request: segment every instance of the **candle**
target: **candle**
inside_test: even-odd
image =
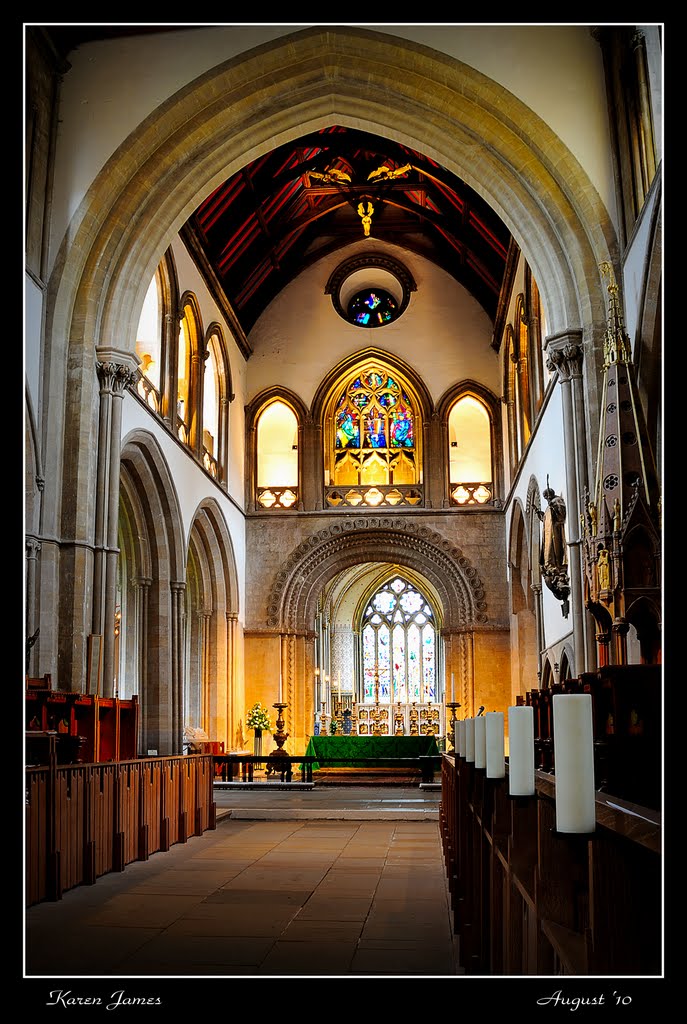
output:
[[[484,717],[479,716],[474,719],[474,762],[475,768],[486,768],[486,722]]]
[[[282,700],[282,677],[281,666],[280,664],[279,677],[279,701],[281,704]]]
[[[466,752],[465,735],[465,720],[460,720],[456,722],[457,730],[457,734],[458,744],[457,749],[459,756],[464,757]]]
[[[475,745],[474,718],[469,718],[465,720],[465,757],[468,762],[474,762],[475,758]]]
[[[451,702],[454,702],[455,699],[454,694],[454,674],[452,671],[451,676]]]
[[[486,716],[486,776],[490,778],[501,778],[505,776],[504,735],[504,716],[502,712],[488,712]]]
[[[556,816],[556,831],[567,833],[590,833],[596,831],[592,709],[591,694],[555,694],[552,699]]]
[[[534,727],[533,708],[529,706],[510,706],[508,710],[509,734],[509,793],[513,796],[524,796],[533,795],[535,791],[534,774]]]

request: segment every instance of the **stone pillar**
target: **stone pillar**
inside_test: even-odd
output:
[[[423,437],[424,441],[423,470],[424,506],[429,509],[439,509],[450,504],[449,494],[447,432],[446,424],[442,422],[438,414],[434,412],[429,420],[424,423]]]
[[[149,703],[147,689],[147,649],[149,622],[148,605],[150,589],[152,582],[151,578],[138,576],[132,580],[135,597],[135,625],[136,678],[140,707],[140,729],[139,748],[142,752],[148,749],[147,736],[148,731],[147,718]]]
[[[579,497],[580,487],[578,468],[581,459],[586,457],[586,449],[581,450],[579,432],[576,426],[576,415],[584,419],[584,409],[575,409],[572,382],[573,374],[580,374],[583,355],[580,330],[572,330],[547,338],[546,344],[548,357],[547,362],[549,369],[557,371],[562,397],[566,482],[566,523],[568,534],[569,566],[575,662],[575,674],[578,678],[585,670],[585,621],[582,580]]]
[[[614,656],[616,665],[627,665],[627,637],[630,627],[628,621],[619,617],[614,620],[612,627],[612,634],[614,642]]]
[[[323,506],[322,498],[324,482],[322,429],[320,424],[309,419],[299,426],[299,509],[307,511],[321,511]]]
[[[178,340],[180,321],[179,317],[167,312],[164,317],[163,328],[164,332],[163,345],[163,363],[160,383],[161,393],[161,413],[164,421],[176,437],[177,425],[177,375],[178,353]]]
[[[235,397],[233,394],[228,397],[221,397],[219,405],[217,451],[216,455],[218,470],[218,481],[226,485],[228,481],[229,457],[229,434],[230,412],[230,403]]]
[[[119,555],[118,540],[122,402],[125,388],[135,381],[135,374],[129,365],[115,363],[98,363],[97,367],[100,384],[100,397],[96,503],[92,632],[103,636],[102,694],[107,697],[113,696],[115,669],[115,619],[117,574]]]
[[[212,613],[209,609],[202,609],[198,611],[199,629],[199,656],[198,663],[200,667],[200,687],[201,697],[200,718],[201,726],[207,733],[211,741],[216,739],[215,730],[212,719],[212,709],[211,688],[213,683],[209,666],[210,645],[209,637]]]
[[[224,738],[226,753],[239,748],[237,741],[237,731],[238,721],[236,710],[239,706],[244,706],[236,691],[237,679],[236,665],[237,657],[237,647],[236,638],[238,619],[236,613],[226,611],[225,616],[226,629],[225,660],[225,676],[226,680],[225,707],[226,734]]]
[[[542,654],[544,647],[544,637],[542,607],[542,587],[539,582],[538,584],[532,584],[531,588],[534,595],[535,626],[536,630],[537,654],[537,687],[541,688],[542,672]]]
[[[172,635],[171,639],[172,655],[172,674],[170,699],[171,703],[170,712],[170,754],[180,754],[183,749],[183,674],[185,634],[185,595],[186,585],[182,582],[172,582],[171,587],[172,613],[171,619]]]
[[[26,618],[25,629],[27,642],[34,634],[36,630],[36,591],[37,557],[42,545],[35,538],[27,537],[25,542],[26,560]],[[25,672],[30,675],[29,666],[31,662],[31,654],[27,648],[25,659]]]

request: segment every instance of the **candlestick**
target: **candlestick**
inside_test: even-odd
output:
[[[504,735],[504,714],[500,712],[487,712],[486,717],[486,776],[490,778],[501,778],[505,776]]]
[[[466,761],[474,763],[475,757],[475,745],[474,718],[469,718],[465,720],[465,753]]]
[[[565,833],[594,833],[596,823],[594,773],[592,704],[591,694],[555,694],[552,699],[556,814],[556,830]]]
[[[486,769],[486,721],[484,717],[480,716],[474,719],[474,762],[475,768]]]
[[[509,733],[509,793],[513,796],[524,796],[533,795],[535,791],[534,774],[534,727],[533,708],[529,706],[509,706],[508,711]]]

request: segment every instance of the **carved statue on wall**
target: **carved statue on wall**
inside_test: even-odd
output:
[[[568,599],[570,591],[570,583],[567,570],[567,547],[565,535],[566,507],[564,498],[549,487],[549,479],[547,474],[547,486],[543,493],[548,505],[545,511],[535,508],[536,513],[542,524],[542,539],[540,555],[540,561],[542,576],[547,586],[563,604],[563,613],[567,618],[568,610]]]

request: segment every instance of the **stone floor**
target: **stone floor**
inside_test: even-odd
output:
[[[440,787],[326,787],[326,791],[261,783],[248,786],[233,784],[216,785],[217,828],[126,868],[65,893],[61,901],[29,907],[25,915],[25,978],[69,978],[72,990],[74,977],[162,978],[277,977],[448,977],[460,974],[438,824]]]

